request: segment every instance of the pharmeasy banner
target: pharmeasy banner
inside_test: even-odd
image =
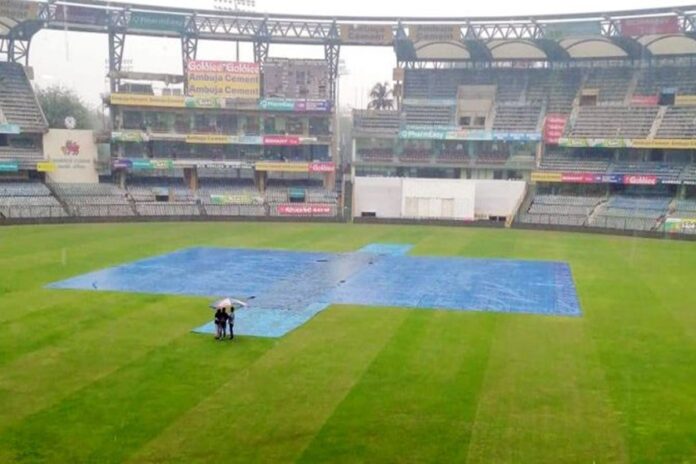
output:
[[[260,94],[260,66],[255,63],[216,61],[189,61],[187,68],[188,95],[199,97],[209,97],[259,99]]]
[[[94,141],[93,132],[88,130],[51,129],[44,137],[43,142],[46,160],[54,165],[55,169],[48,173],[48,177],[52,182],[61,183],[98,183],[98,176],[95,163],[97,158],[97,147]]]

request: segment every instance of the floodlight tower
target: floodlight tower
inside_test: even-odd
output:
[[[237,13],[244,12],[253,12],[256,8],[256,0],[214,0],[214,9],[220,11]],[[238,39],[236,42],[236,61],[240,61],[240,43]]]

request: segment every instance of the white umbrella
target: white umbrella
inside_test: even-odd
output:
[[[245,307],[249,304],[241,300],[233,298],[228,297],[220,300],[210,305],[210,308],[215,309],[229,309],[235,307]]]

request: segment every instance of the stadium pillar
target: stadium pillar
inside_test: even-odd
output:
[[[117,92],[120,84],[120,78],[117,74],[121,72],[125,42],[125,33],[111,29],[108,34],[109,58],[109,68],[110,90],[112,93]]]
[[[183,75],[187,76],[188,62],[196,60],[197,55],[198,41],[198,37],[195,35],[186,34],[181,37],[182,65]],[[184,79],[184,93],[188,96],[188,84],[187,79]]]

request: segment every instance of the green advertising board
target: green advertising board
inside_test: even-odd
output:
[[[577,37],[600,36],[602,32],[601,27],[601,23],[598,21],[576,21],[572,22],[549,23],[543,26],[544,30],[544,38],[554,40],[559,40],[570,37]]]
[[[273,100],[267,99],[259,101],[259,107],[261,110],[274,111],[286,111],[290,112],[294,111],[296,105],[294,101],[282,100]]]
[[[19,167],[17,162],[15,161],[0,161],[0,172],[17,172],[19,171]]]
[[[157,13],[139,12],[132,12],[130,18],[128,25],[130,28],[142,30],[150,30],[168,32],[183,32],[185,28],[185,17],[183,16]]]
[[[148,160],[147,160],[136,159],[132,160],[132,169],[135,170],[151,170],[154,168],[152,162]]]

